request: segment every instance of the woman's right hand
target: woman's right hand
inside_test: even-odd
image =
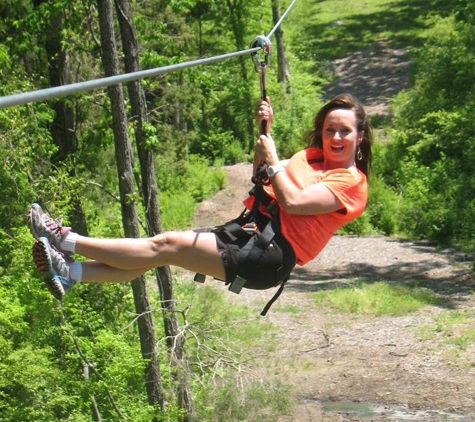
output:
[[[266,100],[259,100],[255,109],[255,116],[256,122],[259,128],[262,128],[263,124],[262,122],[267,122],[266,127],[266,134],[270,132],[270,128],[273,117],[273,110],[270,104],[270,98],[266,96]]]

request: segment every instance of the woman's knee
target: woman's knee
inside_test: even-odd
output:
[[[183,234],[179,232],[167,232],[156,235],[149,239],[154,255],[173,254],[179,252],[183,245]]]

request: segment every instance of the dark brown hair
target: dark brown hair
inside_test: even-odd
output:
[[[358,145],[355,161],[358,169],[367,175],[371,169],[372,157],[371,147],[372,145],[372,130],[363,106],[356,98],[349,94],[340,94],[323,106],[317,114],[314,120],[314,128],[308,135],[309,147],[323,148],[322,133],[324,121],[329,112],[338,109],[342,109],[351,110],[355,113],[358,131],[363,133],[362,142]],[[358,150],[361,150],[361,159],[357,159],[359,154]]]

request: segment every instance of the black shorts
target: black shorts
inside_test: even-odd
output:
[[[221,252],[225,270],[226,280],[226,284],[232,283],[238,275],[246,280],[244,288],[259,290],[268,289],[278,285],[288,278],[296,263],[296,259],[294,251],[288,242],[277,228],[275,236],[270,244],[261,256],[256,266],[250,268],[244,265],[239,265],[239,251],[246,245],[250,238],[246,237],[230,238],[226,232],[221,231],[215,232],[218,250]]]

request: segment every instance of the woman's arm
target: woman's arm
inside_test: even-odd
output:
[[[311,185],[301,190],[292,182],[286,173],[281,171],[276,173],[271,179],[271,181],[277,200],[287,213],[299,215],[310,215],[323,214],[333,212],[343,208],[343,206],[331,190],[321,183]],[[261,135],[258,139],[256,145],[256,155],[260,161],[272,166],[282,165],[287,164],[288,160],[280,162],[277,155],[275,143],[271,136]]]

